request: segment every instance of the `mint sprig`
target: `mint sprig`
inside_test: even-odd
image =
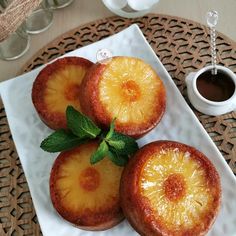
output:
[[[104,140],[100,143],[100,144],[98,148],[92,155],[90,159],[90,163],[93,164],[95,164],[103,159],[107,154],[109,150],[108,146]]]
[[[68,132],[64,130],[57,130],[46,138],[46,139],[43,140],[40,146],[44,151],[51,152],[58,152],[70,149],[79,145],[86,141],[74,135],[70,132]]]
[[[115,122],[116,118],[114,118],[111,123],[110,126],[110,128],[107,134],[106,133],[106,138],[107,140],[111,138],[113,136],[115,127]]]
[[[90,162],[92,165],[98,162],[107,157],[115,164],[119,166],[124,166],[128,162],[130,155],[134,154],[138,150],[138,146],[135,139],[115,131],[115,119],[112,120],[109,131],[107,132],[102,131],[92,120],[75,109],[71,106],[68,106],[66,110],[67,126],[68,130],[58,130],[53,133],[43,140],[40,146],[43,150],[50,152],[58,152],[70,149],[80,145],[92,139],[99,139],[100,143],[97,150],[92,154],[90,158]]]
[[[123,156],[116,153],[118,152],[114,151],[108,151],[108,156],[111,161],[115,164],[119,166],[125,166],[127,163],[129,159],[128,156]]]
[[[101,130],[100,128],[96,126],[92,120],[81,113],[79,112],[71,106],[68,106],[66,110],[67,126],[72,132],[75,135],[81,138],[95,138],[100,134]]]
[[[135,140],[132,138],[128,136],[114,131],[113,135],[107,141],[109,145],[116,149],[117,153],[123,155],[130,155],[134,153],[138,150],[138,146]]]

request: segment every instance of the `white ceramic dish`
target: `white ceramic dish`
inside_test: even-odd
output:
[[[112,12],[117,15],[127,18],[134,18],[141,17],[145,15],[150,12],[152,8],[159,0],[144,0],[140,1],[126,0],[102,0],[104,5]]]
[[[170,76],[145,39],[140,30],[136,25],[132,25],[124,31],[105,39],[74,51],[65,56],[82,56],[95,61],[97,51],[102,48],[107,48],[112,51],[113,55],[133,56],[141,58],[152,65],[162,79],[167,90],[167,108],[164,117],[160,123],[156,128],[143,138],[139,140],[140,146],[152,141],[163,139],[179,141],[195,147],[207,155],[215,165],[220,175],[221,179],[223,193],[221,209],[216,221],[208,235],[213,236],[231,236],[236,235],[236,179],[231,170],[218,150],[208,135],[183,98]],[[26,176],[38,218],[42,231],[44,236],[124,236],[128,235],[132,236],[137,234],[129,225],[126,221],[109,230],[101,232],[91,232],[78,229],[61,219],[54,209],[51,203],[49,193],[49,176],[51,168],[57,154],[50,154],[41,150],[39,146],[41,141],[52,132],[46,127],[38,117],[31,101],[31,89],[34,79],[42,68],[38,69],[8,81],[0,84],[0,93],[4,104],[13,138]]]
[[[212,115],[215,116],[220,115],[236,110],[236,76],[231,70],[226,67],[218,65],[216,65],[217,70],[222,72],[226,74],[233,81],[235,89],[233,94],[228,100],[219,102],[216,102],[208,100],[202,96],[199,92],[197,88],[196,82],[198,77],[205,72],[212,69],[212,66],[202,67],[199,71],[188,74],[185,81],[186,81],[188,96],[190,101],[195,108],[201,112],[208,115]]]

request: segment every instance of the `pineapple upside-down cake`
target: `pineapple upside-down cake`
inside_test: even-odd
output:
[[[91,141],[69,151],[62,152],[57,158],[51,171],[50,180],[50,191],[52,202],[56,210],[63,218],[79,228],[87,230],[105,230],[119,223],[124,217],[121,210],[119,193],[120,179],[123,168],[115,165],[111,162],[109,158],[105,158],[95,165],[90,165],[90,157],[96,150],[98,146],[98,141]]]
[[[142,60],[137,58],[120,56],[111,58],[102,62],[97,63],[91,67],[82,82],[81,87],[80,98],[81,108],[84,113],[92,118],[97,123],[103,127],[108,128],[112,119],[116,118],[115,128],[118,132],[137,138],[142,136],[148,132],[158,124],[164,113],[166,105],[166,95],[165,88],[162,81],[153,68]]]
[[[80,84],[89,68],[94,64],[88,60],[84,58],[78,57],[66,57],[57,60],[48,65],[40,71],[33,84],[32,93],[32,100],[36,110],[38,112],[39,116],[44,123],[52,129],[56,129],[67,128],[66,121],[66,109],[68,105],[72,105],[75,109],[80,110],[79,94],[80,92]]]
[[[171,141],[157,141],[146,145],[139,150],[131,159],[122,174],[120,190],[121,204],[124,213],[131,224],[142,236],[204,236],[214,222],[220,207],[221,193],[220,178],[215,168],[208,158],[199,151],[192,147],[179,143]]]

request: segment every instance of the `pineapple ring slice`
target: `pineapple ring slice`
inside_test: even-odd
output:
[[[221,189],[219,176],[213,164],[200,152],[192,147],[180,143],[169,141],[158,141],[149,144],[140,149],[126,166],[122,176],[120,191],[122,209],[133,227],[142,235],[150,236],[153,235],[204,235],[209,229],[215,220],[220,207],[221,195]]]
[[[53,205],[59,214],[66,220],[78,227],[87,230],[105,230],[119,223],[124,218],[120,208],[119,191],[120,179],[123,168],[116,166],[107,158],[94,165],[90,165],[90,156],[97,148],[99,142],[92,141],[72,150],[63,152],[58,156],[53,166],[50,178],[50,193]]]
[[[32,92],[32,100],[35,107],[40,117],[44,123],[48,126],[53,129],[57,129],[66,128],[66,119],[65,112],[68,105],[73,105],[76,109],[80,110],[80,100],[79,102],[80,85],[86,73],[93,63],[86,59],[78,57],[64,57],[66,58],[59,59],[52,63],[46,66],[39,74],[35,80],[33,85]]]
[[[103,126],[108,127],[112,119],[116,117],[116,131],[135,137],[141,137],[157,125],[161,119],[164,113],[166,104],[166,95],[163,83],[155,71],[151,68],[152,67],[140,59],[131,57],[114,57],[102,63],[95,64],[87,74],[82,84],[83,90],[80,95],[81,105],[82,111],[88,115],[99,124]]]

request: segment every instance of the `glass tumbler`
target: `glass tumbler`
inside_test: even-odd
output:
[[[53,18],[53,12],[49,9],[49,5],[47,0],[43,0],[39,7],[34,10],[26,19],[25,21],[26,27],[27,32],[31,34],[37,34],[46,30],[51,26]]]
[[[26,31],[25,24],[23,23],[17,30],[9,35],[6,39],[1,42],[0,43],[0,59],[7,60],[13,60],[18,58],[25,54],[26,52],[29,48],[29,36]]]
[[[47,0],[47,1],[49,5],[50,9],[56,9],[63,8],[67,6],[73,2],[75,0]]]

